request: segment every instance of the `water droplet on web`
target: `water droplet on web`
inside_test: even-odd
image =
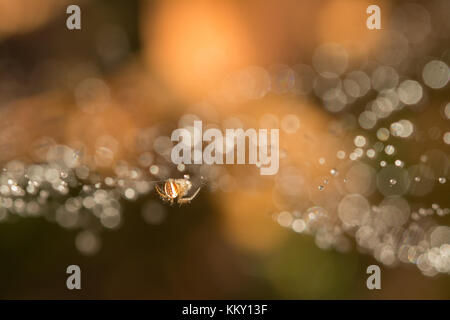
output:
[[[159,171],[159,167],[155,165],[152,165],[149,169],[150,173],[154,175],[157,175]]]
[[[333,176],[337,176],[338,174],[338,170],[337,170],[334,168],[330,170],[330,174]]]
[[[323,185],[319,185],[318,187],[319,191],[320,191],[324,190],[324,186]]]
[[[337,152],[337,158],[342,160],[343,159],[344,159],[346,154],[345,153],[345,152],[341,150]]]
[[[397,180],[392,178],[389,180],[389,183],[392,185],[396,185],[397,184]]]
[[[376,153],[374,149],[370,149],[366,151],[366,155],[370,158],[374,158],[376,155]]]
[[[438,181],[440,182],[438,183],[445,184],[447,180],[446,179],[445,177],[439,177]]]
[[[363,136],[360,135],[355,137],[354,142],[355,146],[359,147],[363,147],[366,143],[366,138]]]
[[[395,150],[394,146],[390,145],[387,145],[385,148],[385,153],[389,155],[390,155],[394,154]]]
[[[421,180],[422,179],[418,176],[417,175],[414,179],[415,182],[420,182]]]
[[[395,160],[395,166],[399,167],[403,167],[404,165],[403,161],[399,160]]]

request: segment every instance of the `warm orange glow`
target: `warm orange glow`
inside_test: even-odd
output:
[[[220,202],[223,207],[223,211],[227,213],[223,217],[225,236],[228,238],[229,242],[243,249],[259,251],[266,251],[275,248],[280,242],[286,234],[280,231],[280,229],[271,217],[267,209],[272,207],[272,198],[271,187],[264,192],[259,191],[254,193],[248,192],[246,193],[239,190],[236,192],[223,194],[223,197]]]
[[[13,1],[0,1],[0,35],[18,32],[26,32],[42,25],[50,18],[53,13],[56,13],[56,8],[58,8],[65,11],[63,7],[64,2],[56,0],[15,0]]]
[[[369,16],[366,12],[367,7],[373,3],[367,0],[333,0],[326,1],[317,21],[317,31],[321,41],[326,42],[335,42],[345,46],[351,56],[357,57],[361,54],[367,54],[375,45],[377,40],[380,36],[380,32],[373,32],[366,27],[366,21]],[[376,5],[379,5],[381,9],[382,29],[385,29],[388,18],[384,15],[388,14],[389,7],[385,2],[377,1]]]
[[[180,93],[189,97],[198,97],[206,94],[213,88],[230,72],[246,63],[250,54],[246,34],[237,12],[232,6],[224,2],[208,1],[162,1],[155,17],[143,19],[145,24],[143,37],[146,44],[151,40],[146,50],[146,57],[149,63],[163,79]]]

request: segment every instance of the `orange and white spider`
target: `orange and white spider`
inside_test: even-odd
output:
[[[175,201],[179,204],[184,204],[188,203],[194,199],[200,191],[201,187],[198,188],[192,196],[186,197],[188,192],[192,187],[192,183],[186,175],[185,178],[179,179],[174,179],[170,178],[165,181],[162,189],[156,184],[155,189],[159,195],[163,200],[168,202],[172,205]]]

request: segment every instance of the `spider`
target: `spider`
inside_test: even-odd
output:
[[[170,178],[165,181],[163,189],[162,189],[156,184],[155,189],[159,195],[163,200],[168,202],[172,205],[175,201],[179,204],[186,204],[193,200],[197,195],[202,187],[199,187],[191,197],[186,197],[187,194],[192,187],[192,184],[188,177],[180,179],[174,179]]]

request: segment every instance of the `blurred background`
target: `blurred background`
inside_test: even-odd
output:
[[[72,1],[50,0],[0,0],[0,191],[0,298],[198,299],[450,299],[449,155],[450,133],[449,67],[450,2],[446,0],[412,1],[324,0],[213,1],[101,0]],[[202,120],[204,128],[280,128],[280,172],[274,176],[261,176],[255,165],[175,166],[170,162],[171,132],[180,126],[192,130],[193,120]],[[189,174],[195,187],[204,186],[190,205],[168,207],[154,192],[154,184]],[[382,291],[366,289],[366,268],[374,263],[381,266]],[[67,290],[65,269],[72,264],[81,266],[82,290]],[[81,30],[66,29],[66,7],[72,3],[81,7]],[[381,8],[381,30],[368,30],[366,8],[373,3]]]

